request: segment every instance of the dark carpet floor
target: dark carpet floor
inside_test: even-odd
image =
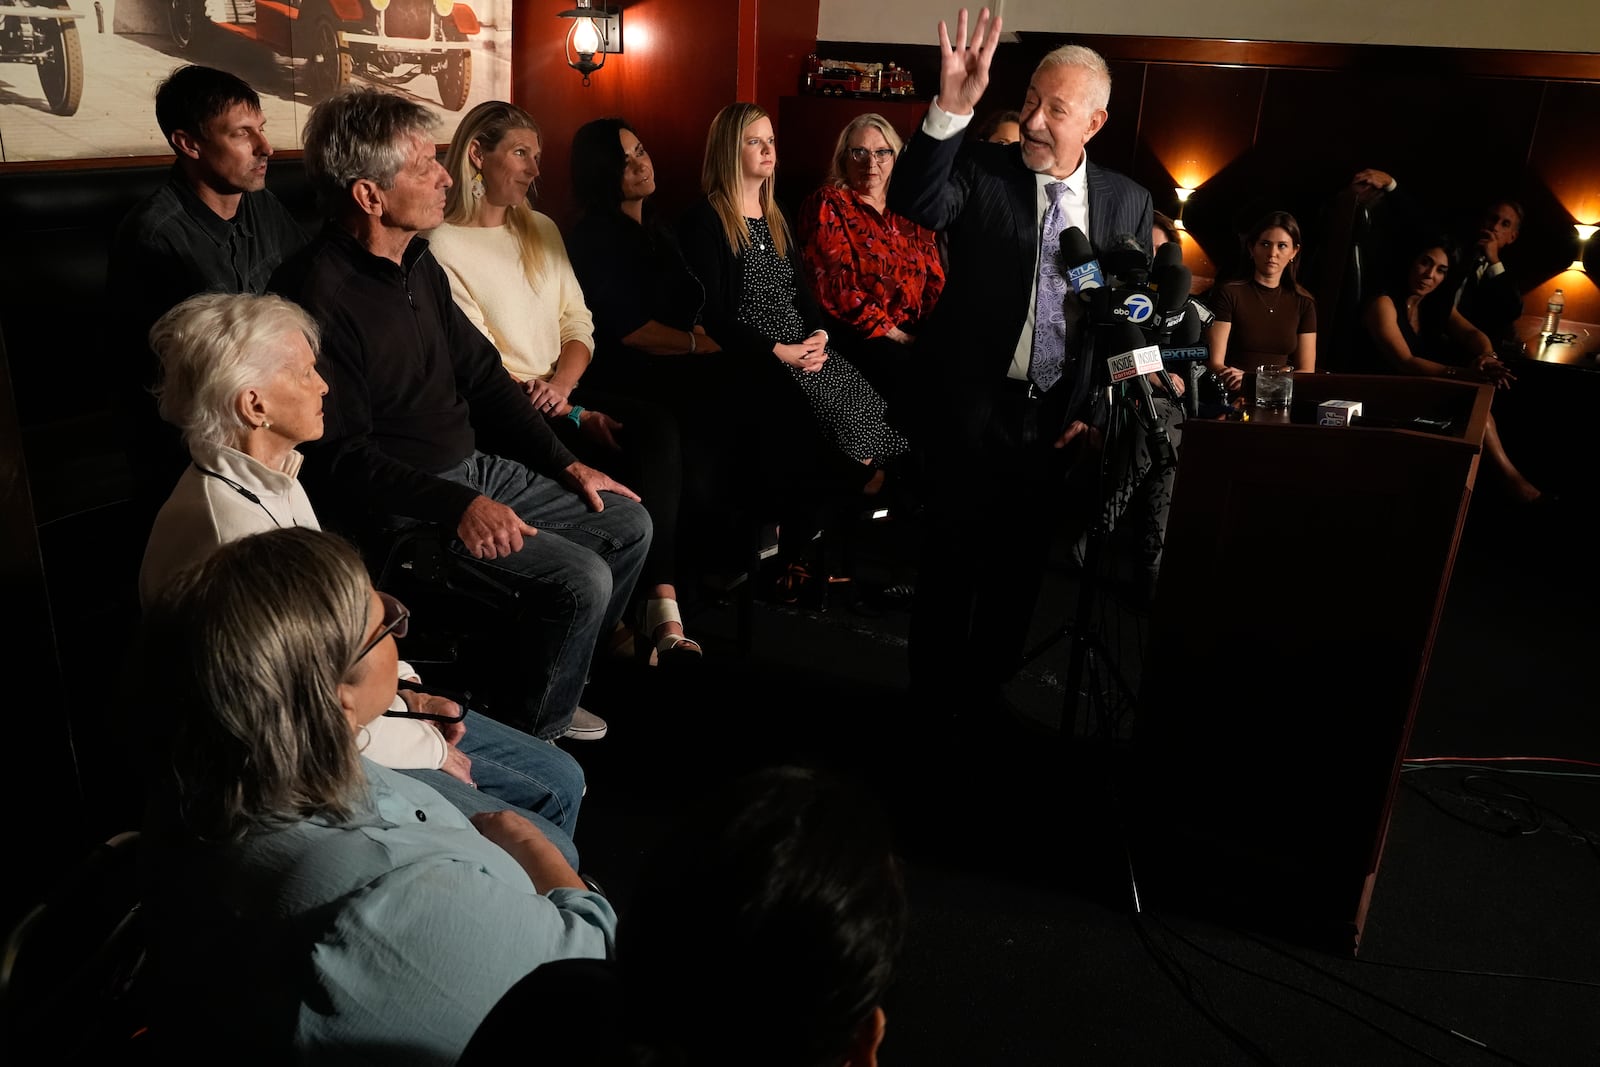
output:
[[[906,531],[881,524],[863,534],[861,611],[840,602],[824,613],[764,606],[755,611],[752,657],[735,657],[735,613],[710,599],[689,620],[710,651],[702,667],[674,675],[633,667],[598,675],[585,702],[613,722],[608,740],[576,747],[592,782],[578,836],[587,872],[604,883],[625,916],[636,867],[684,804],[738,771],[780,761],[818,764],[867,784],[894,816],[914,915],[888,1009],[885,1064],[1407,1064],[1591,1064],[1600,1062],[1600,735],[1590,670],[1597,648],[1586,553],[1569,551],[1593,518],[1573,512],[1533,519],[1475,503],[1444,614],[1409,757],[1555,756],[1585,763],[1421,765],[1404,773],[1358,956],[1338,955],[1227,923],[1140,885],[1129,860],[1119,744],[1059,735],[1070,642],[1055,642],[1025,668],[1007,692],[1026,718],[952,736],[931,709],[906,706],[903,609],[874,599],[874,582],[894,581]],[[1045,577],[1036,634],[1045,643],[1077,603],[1075,579],[1058,565]],[[1137,612],[1110,611],[1099,626],[1116,658],[1136,658],[1143,625]],[[1197,673],[1221,689],[1231,680]]]

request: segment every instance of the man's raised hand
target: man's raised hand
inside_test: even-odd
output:
[[[972,114],[987,87],[991,62],[1000,37],[1002,18],[991,18],[988,8],[980,10],[969,43],[967,10],[963,8],[959,13],[954,45],[950,39],[946,23],[941,20],[939,24],[939,40],[941,55],[940,80],[938,102],[941,109],[953,115]]]

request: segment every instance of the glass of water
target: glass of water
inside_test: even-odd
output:
[[[1255,407],[1262,411],[1288,413],[1292,402],[1294,367],[1286,365],[1264,365],[1256,367],[1255,378]]]

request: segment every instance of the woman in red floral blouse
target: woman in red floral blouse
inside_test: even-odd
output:
[[[836,144],[829,182],[807,199],[798,216],[803,260],[819,305],[839,327],[834,340],[888,399],[897,392],[919,322],[931,311],[946,281],[934,233],[888,210],[885,202],[894,164],[903,142],[890,123],[879,114],[859,115],[843,129]]]

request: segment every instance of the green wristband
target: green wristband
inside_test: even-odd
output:
[[[563,417],[569,419],[575,427],[581,427],[581,415],[586,409],[579,405],[572,405],[568,413]]]

